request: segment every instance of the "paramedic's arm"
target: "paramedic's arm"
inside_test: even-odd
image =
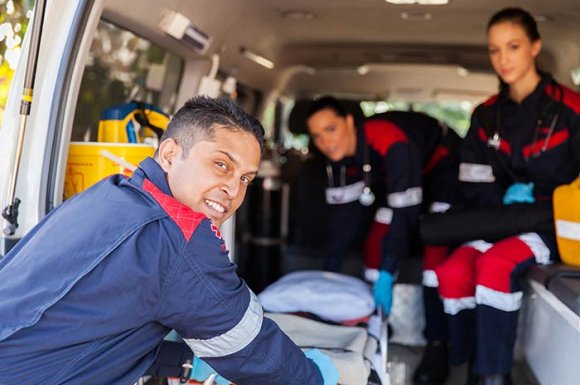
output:
[[[317,366],[302,353],[277,326],[273,321],[263,318],[261,305],[256,297],[235,273],[236,266],[230,263],[222,242],[210,228],[209,220],[204,220],[183,248],[178,262],[167,279],[163,290],[165,294],[160,306],[158,319],[166,326],[177,330],[195,353],[224,377],[238,385],[301,384],[322,385],[323,380]]]
[[[492,167],[488,160],[488,155],[490,151],[487,147],[486,141],[481,138],[479,132],[483,129],[481,123],[477,117],[480,106],[475,111],[472,116],[470,128],[466,136],[461,145],[459,179],[462,185],[465,200],[468,205],[480,206],[501,205],[504,192],[500,185],[496,182]]]
[[[407,258],[411,234],[417,229],[422,197],[420,156],[409,142],[401,141],[392,145],[383,157],[387,180],[387,204],[393,211],[393,215],[389,230],[382,243],[382,254],[383,258],[381,269],[393,273],[397,270],[401,258]]]

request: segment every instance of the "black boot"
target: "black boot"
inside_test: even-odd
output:
[[[413,376],[413,380],[414,384],[427,385],[436,385],[445,383],[449,375],[449,365],[447,344],[445,342],[437,341],[430,341],[427,345],[420,363]]]
[[[513,383],[510,375],[508,374],[495,374],[491,375],[486,375],[481,377],[481,381],[480,384],[483,385],[512,385]]]
[[[468,370],[467,377],[467,379],[465,385],[480,385],[481,376],[478,375],[471,370]]]
[[[467,376],[465,385],[480,385],[480,381],[481,377],[474,371],[475,366],[474,361],[473,359],[469,359],[467,366]]]

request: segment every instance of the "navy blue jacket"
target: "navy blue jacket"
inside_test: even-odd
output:
[[[577,177],[580,170],[580,95],[564,86],[558,85],[549,74],[543,74],[540,82],[534,91],[519,104],[510,99],[507,88],[477,107],[473,114],[470,128],[462,146],[461,155],[460,176],[465,194],[466,203],[474,206],[501,205],[506,189],[514,182],[531,182],[535,183],[534,194],[537,200],[550,199],[555,188],[559,185],[569,183]],[[497,150],[489,147],[490,139],[497,131],[499,138]],[[558,117],[552,132],[549,128],[556,113]],[[549,112],[545,113],[547,101],[554,100]]]
[[[219,232],[203,214],[195,212],[172,197],[163,171],[155,161],[149,158],[142,163],[131,179],[119,176],[110,177],[64,203],[52,212],[16,245],[0,263],[0,385],[47,384],[133,384],[153,363],[164,336],[172,329],[176,329],[195,352],[225,377],[238,384],[323,384],[320,372],[272,321],[262,317],[262,309],[255,296],[237,276]]]
[[[456,204],[458,200],[458,153],[460,139],[454,132],[436,120],[422,113],[401,111],[393,111],[371,116],[357,129],[357,146],[355,155],[332,165],[333,186],[340,185],[340,170],[343,164],[346,168],[346,183],[350,185],[365,178],[362,169],[366,156],[372,166],[371,179],[371,187],[377,199],[376,207],[387,207],[393,210],[389,231],[382,242],[382,256],[381,269],[393,272],[397,270],[400,260],[409,254],[409,245],[413,236],[417,232],[419,215],[435,202]],[[331,220],[329,233],[330,245],[328,252],[332,255],[340,255],[352,239],[357,226],[356,221],[360,219],[361,204],[357,201],[335,205]]]

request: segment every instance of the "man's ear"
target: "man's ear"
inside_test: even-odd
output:
[[[179,159],[181,156],[182,149],[173,138],[168,138],[162,142],[159,146],[158,151],[158,157],[157,161],[165,172],[168,172],[172,165],[174,160]]]

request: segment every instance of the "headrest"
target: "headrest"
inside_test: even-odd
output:
[[[294,106],[289,115],[288,122],[288,130],[294,134],[308,134],[306,123],[306,116],[312,99],[296,99]],[[339,100],[348,112],[352,114],[356,122],[364,120],[364,115],[360,106],[360,102],[355,100],[339,99]]]

